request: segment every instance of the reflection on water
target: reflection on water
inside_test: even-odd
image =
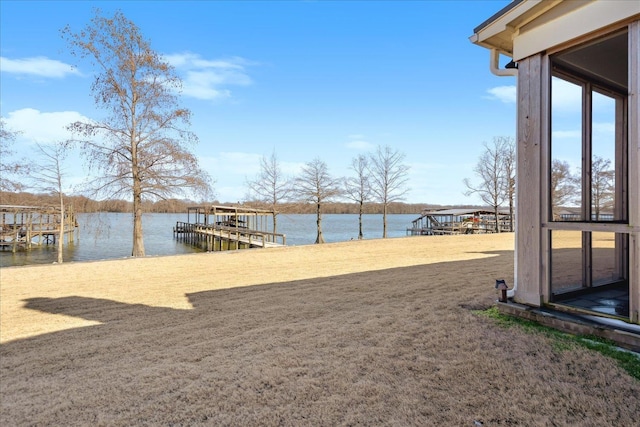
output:
[[[78,226],[75,243],[65,245],[63,257],[65,262],[123,258],[130,257],[132,248],[132,215],[124,213],[102,213],[98,214],[78,214]],[[146,214],[143,218],[143,227],[145,250],[148,256],[170,255],[201,252],[200,249],[178,242],[173,237],[173,228],[177,221],[186,221],[187,214]],[[286,234],[287,245],[301,245],[314,244],[316,237],[316,215],[290,215],[280,214],[278,218],[278,233]],[[350,214],[323,214],[322,230],[326,242],[336,242],[356,239],[358,234],[358,216]],[[35,246],[31,250],[12,253],[10,249],[0,250],[0,267],[54,263],[57,257],[55,244],[41,247]],[[388,237],[400,237],[406,235],[406,229],[418,215],[412,214],[406,215],[388,215]],[[382,215],[363,215],[363,232],[366,239],[382,237]]]
[[[132,215],[123,213],[101,213],[97,214],[78,214],[78,225],[75,242],[64,246],[63,258],[65,262],[121,258],[130,257],[132,248]],[[143,217],[143,227],[146,255],[169,255],[198,252],[198,249],[174,241],[172,231],[176,221],[185,219],[183,214],[148,214]],[[53,263],[58,258],[55,245],[35,246],[30,250],[13,253],[9,250],[0,251],[0,267],[10,266]]]

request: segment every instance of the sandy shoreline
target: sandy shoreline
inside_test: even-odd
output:
[[[96,323],[58,314],[43,313],[22,308],[24,301],[33,298],[56,298],[72,296],[106,299],[123,303],[182,309],[190,309],[191,305],[185,296],[190,293],[219,289],[275,283],[426,264],[474,259],[492,256],[490,252],[513,250],[513,235],[437,236],[368,240],[259,250],[193,254],[135,259],[125,259],[3,268],[0,275],[0,342]]]

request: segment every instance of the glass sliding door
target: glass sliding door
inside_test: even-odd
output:
[[[621,231],[628,222],[628,194],[627,88],[627,31],[617,33],[551,56],[552,71],[550,113],[550,148],[547,160],[549,173],[547,193],[549,209],[546,226],[550,231],[549,248],[549,276],[551,300],[562,294],[604,286],[624,284],[628,278],[628,235]],[[626,55],[611,56],[611,52],[622,52]]]
[[[578,178],[582,165],[583,118],[582,110],[583,86],[570,80],[552,77],[552,90],[551,127],[552,137],[551,152],[550,201],[552,220],[557,221],[583,221],[582,188],[582,181]]]

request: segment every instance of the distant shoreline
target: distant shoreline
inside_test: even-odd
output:
[[[64,245],[64,262],[83,262],[102,259],[121,259],[130,257],[132,244],[132,224],[129,213],[104,213],[100,214],[78,214],[79,225],[77,239],[74,245]],[[186,214],[146,214],[143,218],[143,230],[146,253],[150,256],[169,255],[201,252],[201,249],[175,240],[173,230],[177,221],[186,221],[187,217]],[[316,237],[316,220],[314,214],[280,214],[278,218],[278,232],[287,235],[287,246],[297,246],[314,244]],[[358,236],[358,220],[357,215],[324,214],[323,219],[323,234],[327,242],[348,241]],[[0,251],[0,269],[17,265],[50,264],[56,261],[57,253],[53,244],[41,247],[35,247],[29,251],[20,251],[14,254],[9,250]],[[415,217],[407,214],[394,214],[388,216],[388,236],[393,237],[405,237],[407,228]],[[382,237],[382,216],[378,214],[366,214],[363,219],[364,235],[366,240]]]

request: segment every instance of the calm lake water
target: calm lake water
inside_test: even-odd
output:
[[[99,214],[78,214],[79,227],[75,243],[64,246],[64,261],[86,261],[129,257],[132,249],[132,215],[121,213],[103,213]],[[202,252],[199,249],[176,241],[173,236],[173,228],[177,221],[187,221],[187,214],[146,214],[143,219],[143,226],[145,249],[147,256],[158,256]],[[286,235],[287,246],[314,244],[316,237],[316,218],[314,214],[302,215],[291,215],[279,214],[278,219],[278,232]],[[325,214],[322,218],[322,230],[326,242],[336,242],[357,239],[358,231],[358,216],[350,214]],[[0,267],[52,263],[57,259],[56,248],[50,245],[14,253],[9,250],[0,250]],[[416,214],[388,215],[388,237],[404,237],[413,220],[418,217],[417,213]],[[363,231],[365,239],[382,238],[382,215],[363,215]]]

